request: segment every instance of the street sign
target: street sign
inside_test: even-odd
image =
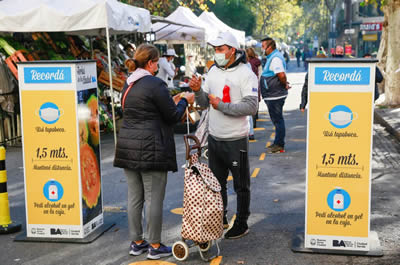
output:
[[[74,239],[82,239],[89,235],[103,224],[103,213],[100,162],[99,129],[97,93],[97,80],[96,65],[94,61],[38,61],[18,64],[22,120],[24,173],[25,186],[27,238]]]
[[[309,67],[309,102],[307,140],[307,167],[305,237],[305,248],[353,251],[370,251],[370,221],[372,136],[375,63],[351,60],[335,61],[324,60],[317,62],[311,61]]]
[[[349,29],[345,29],[344,32],[346,34],[354,34],[355,33],[355,29],[353,28]]]

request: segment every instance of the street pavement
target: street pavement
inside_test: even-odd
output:
[[[113,134],[103,134],[101,140],[101,160],[103,184],[103,201],[106,221],[116,224],[95,241],[89,244],[14,242],[16,234],[0,235],[0,265],[18,264],[33,265],[121,264],[185,264],[189,265],[208,264],[367,264],[400,264],[400,182],[398,173],[400,168],[400,142],[379,125],[374,125],[372,171],[371,231],[377,231],[385,256],[378,258],[336,255],[295,253],[291,251],[292,236],[297,228],[304,226],[305,195],[306,143],[306,115],[299,112],[300,96],[305,74],[302,67],[297,69],[295,61],[290,61],[288,78],[292,86],[285,105],[285,119],[287,131],[286,142],[286,152],[278,154],[265,154],[266,146],[273,138],[273,128],[264,103],[260,104],[260,115],[255,134],[256,141],[251,143],[249,152],[252,177],[251,182],[252,196],[251,200],[250,233],[241,239],[233,240],[220,240],[221,253],[219,258],[209,263],[203,262],[195,248],[191,249],[188,259],[184,262],[177,262],[173,257],[162,259],[163,262],[146,262],[146,254],[136,257],[128,256],[129,243],[126,205],[127,191],[126,180],[122,170],[112,166],[114,151]],[[11,216],[14,222],[25,225],[25,208],[22,153],[20,147],[8,147],[7,152],[8,189],[9,195]],[[170,211],[182,207],[183,191],[183,168],[175,173],[169,173],[166,197],[164,202],[163,243],[171,245],[180,238],[181,216]],[[179,166],[184,164],[185,149],[182,135],[175,135]],[[229,206],[228,219],[233,218],[236,207],[232,181],[229,181]]]

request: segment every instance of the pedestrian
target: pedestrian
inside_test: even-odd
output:
[[[200,79],[193,75],[189,85],[195,93],[197,103],[203,107],[211,106],[209,114],[209,133],[208,142],[209,166],[221,185],[221,190],[224,206],[224,228],[228,228],[227,213],[227,180],[229,171],[232,171],[234,188],[237,198],[237,208],[235,221],[231,229],[225,233],[225,237],[230,239],[239,238],[247,234],[249,230],[247,222],[250,214],[250,172],[248,160],[248,125],[247,116],[255,114],[258,108],[258,87],[257,78],[250,68],[246,66],[246,57],[244,52],[239,50],[239,43],[231,32],[221,32],[216,39],[209,42],[215,51],[215,65],[209,71],[202,88]],[[240,156],[242,149],[245,153],[244,161],[240,161]]]
[[[261,94],[267,106],[271,120],[275,127],[275,139],[273,144],[269,146],[267,151],[270,153],[284,152],[285,140],[285,124],[283,116],[283,108],[290,86],[285,73],[286,63],[281,53],[277,50],[275,41],[271,38],[267,37],[262,40],[262,48],[267,55],[267,61],[260,78],[260,84]]]
[[[173,99],[181,98],[176,106],[171,97],[164,81],[152,75],[158,70],[159,51],[151,44],[143,44],[138,47],[133,60],[134,70],[127,80],[128,86],[123,92],[122,103],[124,118],[123,123],[118,136],[113,166],[123,168],[127,179],[128,191],[128,212],[129,234],[131,241],[129,254],[138,255],[148,251],[147,259],[158,259],[172,254],[171,249],[161,243],[162,218],[163,206],[168,171],[177,171],[173,125],[180,120],[189,104],[194,102],[194,93],[183,93]],[[145,207],[146,231],[146,240],[143,234],[142,217],[144,201],[146,203]]]
[[[185,76],[190,77],[194,74],[197,73],[197,70],[193,54],[188,54],[187,57],[185,68]]]
[[[179,56],[176,55],[176,54],[174,49],[167,49],[167,51],[162,58],[159,59],[159,70],[157,76],[161,79],[166,82],[168,87],[174,87],[173,83],[173,79],[176,75],[177,69],[173,63],[174,58]]]
[[[246,49],[246,51],[247,59],[250,65],[252,70],[257,77],[258,79],[261,68],[261,61],[259,60],[254,48],[250,47]],[[255,140],[254,135],[254,128],[256,128],[256,122],[258,118],[258,111],[257,109],[257,113],[251,117],[249,126],[250,126],[249,139],[250,140]],[[261,100],[261,94],[259,88],[258,90],[258,102],[262,101]]]
[[[312,58],[312,51],[307,48],[306,47],[303,53],[303,60],[304,68],[307,73],[308,70],[308,63],[307,59],[310,58]]]
[[[301,94],[301,96],[300,111],[304,113],[306,105],[307,105],[308,101],[308,73],[306,73],[305,78],[305,82],[304,82]],[[315,57],[319,58],[327,58],[327,55],[325,54],[320,54]]]
[[[374,101],[375,101],[379,98],[380,94],[379,92],[378,83],[381,83],[383,80],[383,76],[381,72],[377,66],[376,65],[375,78],[375,86],[374,97]],[[371,59],[372,57],[372,55],[368,53],[364,54],[363,58],[367,58]]]
[[[334,57],[339,58],[343,58],[344,56],[344,50],[343,46],[338,45],[337,47],[336,45]]]
[[[297,60],[297,67],[300,67],[300,59],[302,55],[300,48],[297,48],[295,55]]]

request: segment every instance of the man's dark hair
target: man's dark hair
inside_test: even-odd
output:
[[[362,56],[365,57],[371,57],[373,56],[369,53],[366,53]]]
[[[276,48],[276,43],[272,38],[268,37],[265,37],[260,41],[265,42],[263,41],[267,42],[267,47],[270,46],[274,51]]]

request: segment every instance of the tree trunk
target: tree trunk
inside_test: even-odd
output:
[[[380,46],[378,52],[377,59],[379,60],[377,64],[377,66],[381,71],[384,77],[384,79],[380,84],[379,82],[378,86],[381,92],[385,92],[386,69],[387,55],[387,51],[388,45],[387,47],[388,39],[388,18],[386,14],[389,12],[387,4],[386,6],[385,4],[382,8],[385,15],[384,17],[383,28],[381,36]]]
[[[400,72],[395,73],[400,67],[400,4],[400,0],[392,0],[388,2],[388,7],[389,8],[385,9],[388,23],[387,28],[387,49],[386,64],[385,68],[386,72],[385,79],[386,77],[385,88],[385,100],[384,104],[389,105],[400,105]]]

